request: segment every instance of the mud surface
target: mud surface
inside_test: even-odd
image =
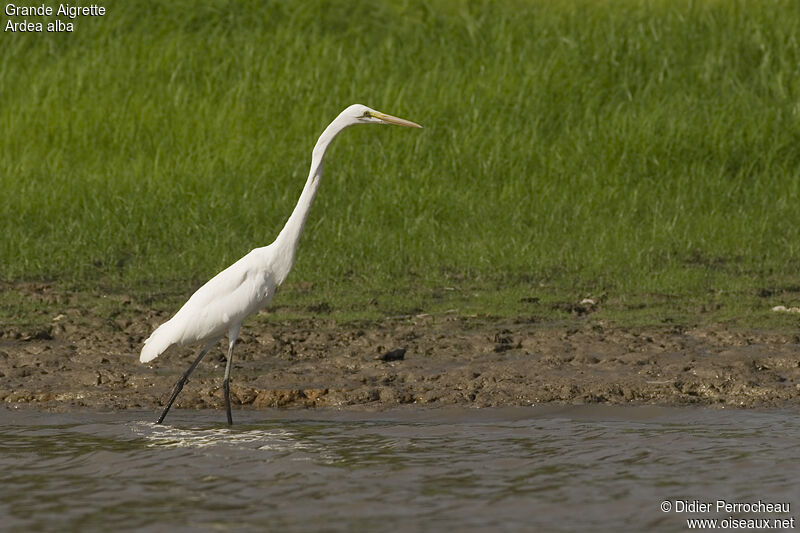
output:
[[[563,324],[544,324],[531,321],[420,315],[367,323],[343,324],[323,320],[269,321],[263,318],[247,321],[234,352],[231,390],[238,408],[345,406],[389,407],[401,404],[496,406],[550,403],[641,403],[667,405],[699,404],[744,407],[790,407],[800,405],[800,340],[797,336],[758,332],[728,331],[722,327],[634,329],[611,327],[584,317]],[[53,410],[82,406],[113,408],[156,408],[165,402],[175,382],[195,356],[197,347],[174,348],[148,365],[137,362],[142,343],[156,325],[168,318],[137,308],[110,318],[83,308],[66,308],[43,327],[28,331],[8,327],[0,331],[0,399],[7,404],[29,403]],[[175,403],[182,408],[221,408],[224,364],[223,342],[205,358]]]

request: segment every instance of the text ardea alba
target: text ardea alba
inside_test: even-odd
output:
[[[201,342],[205,343],[200,353],[176,384],[170,398],[157,423],[162,423],[173,403],[191,374],[209,350],[227,333],[228,348],[223,387],[228,424],[232,424],[229,383],[233,348],[244,319],[269,303],[278,288],[285,280],[293,266],[298,242],[320,182],[323,158],[334,137],[347,127],[358,124],[393,124],[411,127],[422,127],[415,123],[379,112],[362,105],[356,104],[348,107],[336,117],[320,136],[313,150],[309,175],[296,206],[282,230],[273,243],[265,247],[256,248],[214,277],[196,291],[174,316],[155,330],[145,342],[139,360],[144,363],[150,362],[174,344],[179,346]]]

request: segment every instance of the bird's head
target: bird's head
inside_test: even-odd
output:
[[[360,104],[355,104],[348,107],[343,114],[344,114],[356,124],[392,124],[409,127],[421,128],[422,126],[413,122],[377,111]]]

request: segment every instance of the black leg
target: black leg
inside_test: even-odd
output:
[[[175,385],[171,396],[165,408],[156,423],[161,424],[165,418],[169,410],[191,374],[209,350],[216,342],[216,340],[206,345],[191,365]]]
[[[223,388],[228,426],[233,424],[230,399],[230,371],[232,363],[232,357],[233,347],[236,341],[235,336],[232,341],[229,342],[229,347],[225,371],[223,383]]]
[[[229,426],[233,424],[232,418],[232,414],[230,400],[230,395],[229,380],[225,379],[223,382],[223,387],[225,402],[226,412],[227,418],[227,422]]]

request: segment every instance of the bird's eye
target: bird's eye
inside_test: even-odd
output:
[[[371,115],[369,111],[364,111],[363,115],[361,115],[365,118],[369,118]]]

